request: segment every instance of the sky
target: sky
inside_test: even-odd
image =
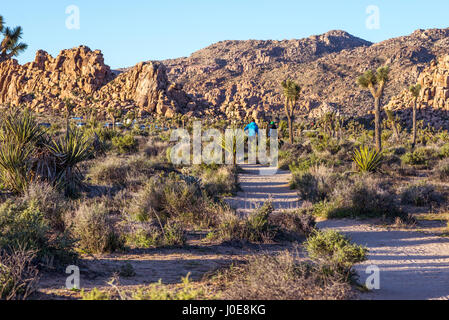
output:
[[[34,60],[36,51],[42,49],[55,56],[63,49],[86,45],[93,49],[101,49],[104,55],[106,64],[116,68],[132,66],[141,61],[184,57],[213,43],[223,40],[271,39],[275,40],[298,39],[327,32],[336,29],[344,30],[355,36],[374,42],[412,33],[415,29],[444,28],[449,27],[449,0],[261,0],[107,0],[25,0],[2,1],[0,13],[6,21],[7,26],[22,26],[24,30],[23,41],[29,45],[28,50],[17,58],[21,64]]]

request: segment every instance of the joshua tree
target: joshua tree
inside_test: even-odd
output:
[[[19,42],[22,37],[22,28],[19,26],[12,29],[8,27],[5,27],[4,20],[0,14],[0,34],[3,38],[0,43],[0,63],[20,54],[22,52],[28,48],[27,44]]]
[[[64,103],[66,114],[66,124],[67,134],[70,128],[70,118],[73,111],[76,106],[72,101],[71,99],[67,98],[65,100],[64,98]]]
[[[375,72],[371,70],[366,71],[364,74],[357,79],[357,83],[363,88],[369,89],[374,99],[375,123],[375,136],[376,148],[379,153],[382,149],[381,136],[381,100],[385,86],[388,80],[388,76],[390,70],[388,66],[384,66],[377,69],[377,71]]]
[[[289,133],[290,143],[293,144],[293,123],[295,114],[294,113],[297,102],[300,96],[301,90],[301,86],[290,79],[282,82],[281,85],[283,89],[283,93],[285,98],[285,112],[287,116],[288,121]]]
[[[419,84],[415,84],[417,85],[411,86],[409,87],[409,91],[410,91],[413,97],[413,126],[412,133],[413,137],[412,144],[412,148],[414,148],[416,144],[417,134],[416,121],[417,105],[417,101],[420,95],[421,89],[421,85]]]
[[[391,110],[385,110],[387,117],[387,125],[388,123],[391,127],[394,133],[394,138],[395,136],[396,141],[399,141],[399,130],[397,120],[396,122],[396,117],[393,111]]]
[[[121,109],[118,109],[113,107],[109,107],[106,111],[107,111],[109,117],[112,121],[114,131],[115,129],[116,123],[116,119],[120,117],[121,117],[122,114]]]

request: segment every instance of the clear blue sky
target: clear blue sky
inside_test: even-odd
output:
[[[24,41],[29,44],[29,49],[18,58],[21,63],[33,60],[37,49],[43,49],[56,56],[60,50],[84,44],[93,49],[102,49],[106,63],[114,68],[131,66],[141,61],[181,57],[221,40],[272,39],[280,40],[306,37],[315,34],[320,34],[333,29],[342,29],[356,36],[375,42],[398,36],[409,34],[417,29],[449,27],[449,0],[269,0],[119,0],[45,0],[37,1],[27,0],[3,1],[0,7],[0,15],[4,16],[8,26],[21,25],[24,29]],[[66,28],[66,7],[74,4],[80,8],[80,30],[70,30]],[[366,24],[367,15],[366,8],[370,5],[377,5],[380,10],[380,29],[367,29]]]

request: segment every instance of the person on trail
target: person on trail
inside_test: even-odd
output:
[[[270,125],[268,127],[268,137],[271,137],[271,130],[277,130],[277,127],[274,121],[271,121]]]
[[[245,127],[244,131],[248,133],[248,137],[252,137],[257,136],[259,132],[259,128],[255,121],[253,121]]]

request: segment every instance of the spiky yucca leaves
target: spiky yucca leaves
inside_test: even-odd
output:
[[[41,140],[44,133],[32,114],[27,108],[23,111],[17,109],[10,112],[3,118],[3,122],[0,133],[0,140],[4,143],[7,141],[21,146],[32,145]]]
[[[370,150],[367,146],[363,146],[358,149],[355,149],[353,156],[353,160],[356,164],[358,168],[361,172],[372,172],[377,171],[382,161],[382,155],[376,150]]]
[[[0,146],[0,180],[2,184],[2,187],[15,193],[20,193],[26,190],[28,184],[32,181],[31,168],[31,163],[29,157],[32,149],[28,146],[21,146],[8,141]]]
[[[87,160],[93,156],[92,140],[80,130],[72,128],[68,130],[66,137],[51,141],[47,146],[52,155],[55,159],[56,167],[56,171],[55,178],[57,186],[64,190],[67,196],[75,196],[83,185],[83,176],[78,166],[82,162]]]
[[[1,143],[0,150],[0,179],[3,188],[16,193],[20,193],[24,191],[28,185],[35,177],[32,171],[33,163],[31,155],[37,142],[41,141],[43,134],[44,134],[29,110],[22,111],[18,110],[14,110],[4,115],[0,133],[0,139]]]
[[[233,160],[233,165],[236,166],[237,162],[237,152],[245,142],[245,136],[242,130],[234,130],[235,135],[232,138],[232,145],[229,145],[229,141],[227,141],[227,139],[226,135],[222,135],[221,144],[222,149],[226,152],[226,156],[231,156],[232,154]]]

